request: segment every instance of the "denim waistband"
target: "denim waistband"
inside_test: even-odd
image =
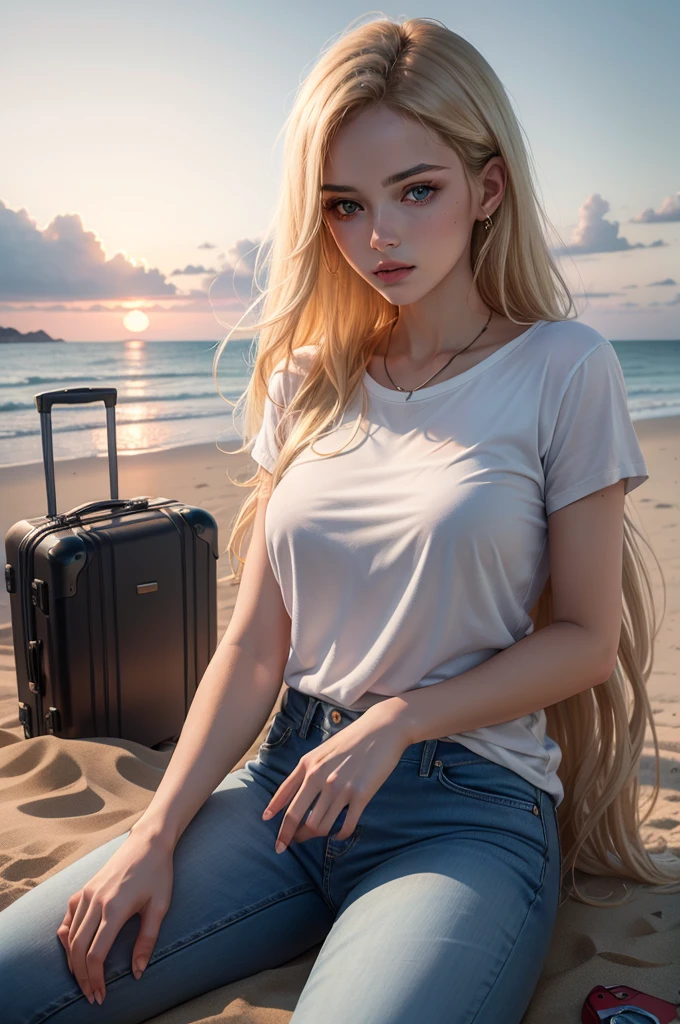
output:
[[[287,685],[282,698],[281,708],[285,713],[297,726],[297,734],[302,738],[306,738],[312,725],[330,733],[336,732],[361,716],[363,711],[345,709],[316,697],[304,694],[295,688]],[[435,739],[429,739],[406,746],[400,760],[419,764],[418,772],[419,776],[430,776],[437,754],[447,766],[463,760],[484,760],[480,755],[476,754],[460,743]]]

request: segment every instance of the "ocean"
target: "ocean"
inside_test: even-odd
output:
[[[80,386],[115,386],[118,392],[116,412],[117,446],[119,457],[209,441],[224,449],[242,443],[233,415],[233,408],[219,395],[213,375],[213,361],[219,342],[151,342],[133,338],[128,341],[100,343],[13,343],[0,345],[0,466],[42,462],[40,419],[33,397],[40,392]],[[612,342],[622,366],[632,421],[680,414],[680,340]],[[89,455],[106,455],[106,420],[103,402],[82,406],[57,406],[52,411],[54,461]],[[234,404],[246,387],[251,371],[247,361],[253,340],[231,340],[219,359],[217,380],[221,394]]]

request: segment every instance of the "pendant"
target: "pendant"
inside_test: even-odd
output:
[[[413,391],[410,391],[405,401],[408,401],[412,395],[413,393]]]

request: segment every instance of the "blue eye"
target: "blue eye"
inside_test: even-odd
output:
[[[338,219],[345,220],[350,220],[354,213],[346,214],[341,213],[338,208],[342,205],[361,206],[356,201],[339,198],[328,203],[323,203],[323,208],[328,211],[335,211],[335,215]],[[431,201],[440,189],[428,183],[419,183],[408,188],[404,195],[417,190],[427,189],[430,194],[422,200],[415,200],[413,204],[422,206]]]

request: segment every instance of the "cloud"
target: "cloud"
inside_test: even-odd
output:
[[[258,294],[254,286],[254,270],[255,258],[263,244],[250,238],[236,240],[229,252],[229,257],[219,270],[209,270],[191,265],[174,273],[204,273],[212,276],[206,277],[203,288],[193,288],[185,292],[180,292],[171,284],[167,295],[139,297],[134,305],[148,314],[171,312],[175,314],[198,313],[229,314],[229,320],[235,322]],[[131,296],[126,289],[123,294],[113,297],[118,300],[110,303],[82,301],[94,296],[80,294],[72,298],[81,300],[77,306],[58,301],[46,304],[37,297],[30,303],[23,302],[17,294],[9,298],[0,294],[0,312],[26,311],[86,313],[117,312],[126,313],[130,311],[130,299],[138,296]],[[152,303],[144,299],[167,298],[165,303]],[[265,272],[260,270],[261,279]]]
[[[28,303],[20,302],[13,303],[0,301],[0,312],[27,311],[82,313],[103,312],[108,313],[115,312],[128,313],[133,308],[142,310],[147,313],[154,312],[167,312],[180,313],[197,310],[199,301],[204,312],[207,308],[207,295],[205,291],[195,289],[187,293],[168,296],[166,304],[154,303],[143,300],[130,302],[129,300],[122,302],[118,301],[108,304],[97,302],[84,305],[57,303],[32,302]]]
[[[85,230],[78,214],[58,215],[41,231],[25,209],[13,211],[0,201],[0,311],[37,310],[44,312],[129,312],[131,299],[147,312],[217,312],[224,310],[238,314],[257,297],[254,282],[255,261],[262,243],[251,238],[238,239],[226,254],[220,253],[219,269],[191,264],[175,269],[171,275],[205,276],[204,287],[181,291],[160,270],[148,267],[143,260],[134,261],[122,252],[108,259],[94,232]],[[151,304],[146,300],[166,298],[167,304]],[[207,242],[198,248],[213,249],[218,247]]]
[[[138,264],[120,252],[107,260],[100,242],[92,231],[86,231],[78,214],[57,215],[45,229],[40,230],[24,208],[14,212],[0,200],[0,300],[50,300],[65,301],[93,299],[158,297],[177,294],[177,287],[166,280],[159,270],[147,267],[141,260]]]
[[[583,298],[587,299],[598,298],[609,298],[613,296],[618,296],[620,293],[616,291],[612,292],[574,292],[573,296],[577,298]]]
[[[580,254],[613,252],[662,246],[666,244],[661,239],[649,244],[640,243],[630,244],[626,238],[619,236],[619,221],[606,221],[603,216],[610,210],[610,204],[597,193],[593,193],[580,208],[578,223],[573,232],[571,244],[564,249],[557,249],[558,253]]]
[[[680,305],[680,292],[678,292],[673,299],[668,301],[662,302],[656,300],[648,303],[648,306],[671,306]]]
[[[212,243],[206,242],[199,244],[198,248],[201,249],[212,249],[217,248],[217,245]]]
[[[218,272],[213,268],[206,268],[201,265],[197,266],[189,264],[183,269],[180,268],[173,270],[169,276],[189,275],[210,274],[215,274]]]
[[[676,222],[680,221],[680,190],[672,196],[665,198],[658,211],[648,208],[641,213],[631,218],[631,222],[644,223]]]
[[[678,284],[674,279],[670,278],[665,278],[667,279],[651,282],[649,286],[674,286]]]
[[[248,238],[238,240],[229,250],[230,264],[236,268],[239,264],[247,268],[253,274],[255,267],[255,261],[261,247],[261,243]]]

